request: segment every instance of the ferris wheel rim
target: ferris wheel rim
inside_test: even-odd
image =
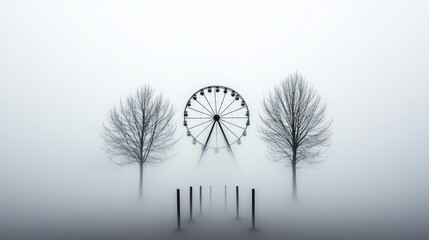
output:
[[[249,109],[247,103],[241,94],[232,88],[222,85],[210,85],[205,87],[201,88],[193,93],[185,105],[183,113],[183,118],[184,124],[186,128],[188,136],[192,137],[194,144],[198,143],[201,145],[205,145],[205,144],[198,140],[199,135],[206,130],[210,126],[214,127],[216,124],[216,128],[224,126],[225,128],[235,136],[234,141],[230,142],[227,146],[218,146],[214,147],[206,144],[206,145],[205,148],[216,149],[214,150],[220,149],[227,148],[236,143],[240,144],[242,139],[246,134],[247,129],[250,124],[250,118]],[[193,126],[191,129],[187,124],[187,120],[193,119],[187,116],[187,112],[188,108],[201,113],[205,117],[195,117],[195,119],[202,119],[206,120],[203,124],[209,123],[196,137],[190,130],[197,126]],[[207,91],[210,93],[213,91],[219,92],[221,88],[224,93],[222,102],[220,105],[219,112],[213,109],[204,93]],[[222,116],[228,115],[244,108],[246,113],[245,117],[225,117],[228,118],[241,118],[247,120],[245,126],[239,126],[226,120]],[[223,101],[228,92],[231,92],[233,98],[237,101],[241,99],[241,107],[232,111],[225,113],[225,110],[229,108],[229,106],[235,102],[234,99],[222,112],[220,111],[223,105]],[[197,101],[203,108],[207,112],[200,111],[190,107],[189,103],[193,100]],[[231,124],[236,126],[242,129],[237,136],[225,123]],[[209,105],[209,107],[207,107],[202,104],[196,99],[199,93],[203,96]],[[216,93],[214,93],[215,99],[216,102]],[[214,120],[217,116],[219,120]]]

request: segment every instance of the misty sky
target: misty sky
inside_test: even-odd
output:
[[[324,157],[326,161],[314,167],[298,170],[298,192],[304,201],[343,199],[361,202],[372,201],[377,206],[388,205],[395,209],[422,209],[426,217],[429,212],[429,158],[427,137],[429,133],[429,67],[429,1],[154,1],[13,1],[1,0],[0,8],[0,212],[11,212],[64,206],[66,202],[98,202],[109,199],[133,202],[137,198],[138,166],[115,166],[102,149],[101,129],[111,107],[146,83],[169,98],[177,109],[177,137],[182,137],[175,149],[175,156],[166,164],[145,169],[144,194],[147,200],[170,194],[169,190],[194,184],[210,184],[241,183],[284,192],[283,200],[289,198],[291,186],[291,170],[280,163],[268,161],[264,143],[256,136],[262,99],[288,74],[298,71],[313,84],[328,106],[327,115],[333,119],[331,145]],[[247,101],[251,115],[251,124],[242,145],[233,147],[239,166],[232,171],[227,165],[220,165],[210,173],[214,176],[223,176],[216,181],[199,179],[195,169],[201,149],[191,144],[182,125],[182,112],[188,98],[201,87],[218,84],[238,90]],[[208,160],[217,161],[213,154]]]

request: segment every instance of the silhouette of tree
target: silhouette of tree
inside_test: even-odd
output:
[[[173,122],[173,118],[175,111],[169,101],[160,94],[155,96],[152,88],[148,85],[144,85],[133,94],[127,97],[125,101],[120,101],[119,106],[115,106],[110,111],[107,124],[103,124],[102,138],[104,139],[105,145],[104,149],[112,158],[113,162],[119,165],[124,165],[137,163],[140,169],[139,184],[139,199],[142,200],[143,166],[147,164],[155,164],[162,163],[171,157],[167,154],[177,141],[173,136],[177,127]]]
[[[311,165],[321,162],[317,158],[327,146],[330,135],[330,128],[332,121],[326,120],[326,104],[322,104],[319,96],[312,85],[311,87],[300,73],[291,74],[277,86],[275,88],[263,102],[263,110],[260,116],[263,123],[259,128],[259,132],[261,137],[268,145],[270,159],[276,161],[285,161],[292,169],[293,199],[297,199],[297,188],[296,171],[297,165]]]

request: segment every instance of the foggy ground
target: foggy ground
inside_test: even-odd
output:
[[[194,209],[194,222],[189,222],[189,215],[186,203],[182,210],[182,231],[176,231],[176,218],[173,200],[170,206],[151,208],[136,204],[122,208],[115,206],[110,208],[106,206],[102,207],[98,206],[90,209],[63,209],[59,210],[47,209],[35,211],[20,215],[16,214],[10,215],[3,211],[0,232],[1,239],[169,239],[427,239],[429,232],[427,228],[427,213],[407,210],[401,213],[388,210],[372,209],[368,206],[359,210],[356,206],[332,208],[310,206],[303,203],[291,204],[286,202],[284,209],[265,211],[263,204],[257,204],[256,231],[251,230],[250,211],[250,204],[242,204],[240,220],[236,220],[234,211],[224,212],[223,206],[211,210],[205,208],[202,216],[198,214],[197,208]]]
[[[189,185],[172,183],[157,189],[151,186],[146,189],[143,203],[119,197],[113,198],[90,195],[74,199],[62,199],[63,202],[39,203],[20,205],[11,203],[10,208],[2,204],[2,216],[0,222],[0,238],[5,239],[428,239],[429,209],[425,202],[412,201],[396,199],[382,199],[382,195],[353,196],[340,191],[336,192],[328,188],[321,189],[329,195],[318,199],[303,198],[297,202],[291,201],[289,192],[279,189],[269,188],[270,184],[240,185],[240,220],[235,220],[235,186],[228,185],[227,207],[225,211],[224,192],[224,185],[213,185],[212,206],[210,206],[209,185],[203,185],[203,202],[202,215],[199,214],[198,185],[194,185],[194,193],[193,222],[189,222]],[[174,185],[181,188],[182,231],[176,231],[176,193]],[[251,190],[254,186],[256,190],[256,231],[251,231]]]

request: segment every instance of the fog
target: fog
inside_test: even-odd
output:
[[[429,61],[429,1],[408,1],[0,1],[0,238],[94,238],[98,237],[159,239],[200,237],[225,238],[322,238],[424,238],[429,236],[429,155],[427,148],[429,113],[429,71],[427,65]],[[263,98],[281,81],[296,71],[302,73],[327,103],[327,116],[333,120],[330,147],[323,155],[324,163],[298,170],[298,203],[291,202],[292,171],[284,163],[268,161],[266,144],[258,137],[259,115]],[[176,105],[177,141],[172,159],[161,165],[145,167],[143,179],[143,203],[138,203],[138,165],[117,166],[102,149],[101,130],[111,108],[146,82]],[[193,93],[208,85],[224,85],[239,91],[249,107],[251,123],[241,145],[232,145],[235,161],[226,151],[206,153],[203,166],[198,165],[201,148],[188,138],[183,124],[183,109]],[[196,223],[188,223],[188,188],[203,186],[203,215],[199,216],[195,197]],[[250,190],[256,188],[257,232],[250,232]],[[182,189],[183,232],[176,233],[176,191]],[[242,221],[234,221],[234,188],[240,186]],[[209,210],[208,189],[211,184],[213,189],[213,210]],[[224,185],[228,185],[228,211],[224,211]]]

